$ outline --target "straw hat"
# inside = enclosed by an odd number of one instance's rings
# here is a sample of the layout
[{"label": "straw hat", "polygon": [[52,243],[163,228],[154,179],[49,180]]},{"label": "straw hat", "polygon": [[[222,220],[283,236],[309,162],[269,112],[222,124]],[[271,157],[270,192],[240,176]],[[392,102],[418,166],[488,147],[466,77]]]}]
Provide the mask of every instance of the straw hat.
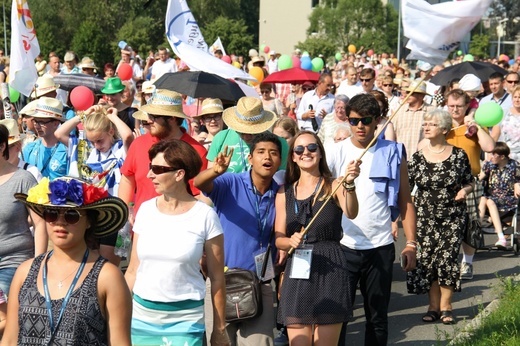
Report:
[{"label": "straw hat", "polygon": [[137,111],[132,114],[133,118],[144,121],[148,121],[150,120],[147,112],[145,112],[140,110],[138,111]]},{"label": "straw hat", "polygon": [[275,113],[264,109],[262,102],[259,98],[253,97],[241,97],[237,103],[237,106],[226,109],[223,113],[222,119],[226,125],[237,132],[251,134],[261,133],[271,128],[276,120]]},{"label": "straw hat", "polygon": [[164,89],[157,89],[156,91],[148,101],[148,103],[140,108],[141,111],[146,112],[150,114],[157,115],[179,117],[179,118],[190,119],[183,111],[182,102],[182,97],[179,93],[172,91]]},{"label": "straw hat", "polygon": [[126,88],[119,77],[111,77],[106,80],[104,87],[100,91],[104,94],[116,94],[123,91]]},{"label": "straw hat", "polygon": [[43,96],[49,93],[58,89],[59,85],[55,83],[53,77],[48,75],[43,75],[45,76],[38,77],[38,78],[35,85],[34,85],[32,93],[30,95],[31,98],[35,98]]},{"label": "straw hat", "polygon": [[17,122],[15,119],[9,119],[11,118],[7,119],[0,120],[0,124],[5,126],[8,130],[9,134],[8,143],[8,145],[10,145],[21,140],[25,138],[27,136],[24,134],[20,134]]},{"label": "straw hat", "polygon": [[221,113],[224,111],[223,105],[221,100],[216,98],[215,99],[211,98],[207,98],[203,100],[200,114],[196,115],[196,117],[201,116],[208,114]]},{"label": "straw hat", "polygon": [[35,109],[35,113],[32,116],[36,118],[48,118],[58,120],[63,123],[66,119],[63,118],[63,107],[62,102],[54,98],[44,97],[40,97],[37,101]]},{"label": "straw hat", "polygon": [[19,112],[20,115],[22,116],[26,115],[27,116],[33,116],[36,111],[36,106],[38,102],[38,100],[33,100],[22,108]]},{"label": "straw hat", "polygon": [[78,179],[69,177],[61,177],[49,182],[49,178],[44,178],[35,186],[28,190],[28,195],[19,193],[15,194],[15,198],[28,206],[29,208],[42,217],[46,208],[71,208],[79,210],[95,210],[98,215],[95,229],[93,233],[95,237],[103,237],[115,232],[122,228],[126,222],[128,217],[128,209],[125,203],[119,198],[109,196],[107,191],[102,188],[88,184]]},{"label": "straw hat", "polygon": [[147,94],[151,94],[155,92],[156,88],[152,81],[144,81],[142,85],[142,93]]},{"label": "straw hat", "polygon": [[80,68],[85,68],[98,70],[99,68],[97,67],[92,59],[88,57],[84,57],[79,65]]},{"label": "straw hat", "polygon": [[264,57],[254,56],[251,61],[253,64],[256,63],[260,63],[265,64],[265,60],[262,58]]},{"label": "straw hat", "polygon": [[412,92],[425,94],[428,95],[426,87],[426,83],[422,82],[419,80],[413,80],[407,88],[403,89],[404,90],[408,92]]}]

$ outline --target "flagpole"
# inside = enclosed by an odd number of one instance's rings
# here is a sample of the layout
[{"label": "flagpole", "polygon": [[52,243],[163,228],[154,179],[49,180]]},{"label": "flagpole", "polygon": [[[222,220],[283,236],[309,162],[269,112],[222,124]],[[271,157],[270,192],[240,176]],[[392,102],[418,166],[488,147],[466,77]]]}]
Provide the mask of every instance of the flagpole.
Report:
[{"label": "flagpole", "polygon": [[4,33],[4,46],[5,56],[9,56],[8,48],[7,43],[6,27],[5,10],[5,0],[4,0],[3,5],[3,15]]},{"label": "flagpole", "polygon": [[398,0],[398,33],[397,52],[397,58],[398,64],[400,64],[401,58],[401,0]]}]

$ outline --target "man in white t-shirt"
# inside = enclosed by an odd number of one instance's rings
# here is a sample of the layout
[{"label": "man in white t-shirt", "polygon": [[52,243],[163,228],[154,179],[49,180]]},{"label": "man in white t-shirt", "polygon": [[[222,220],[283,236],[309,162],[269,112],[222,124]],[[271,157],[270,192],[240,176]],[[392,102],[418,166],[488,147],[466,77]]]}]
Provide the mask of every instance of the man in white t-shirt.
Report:
[{"label": "man in white t-shirt", "polygon": [[[413,270],[416,264],[416,216],[410,193],[406,161],[402,144],[382,139],[378,139],[374,145],[370,146],[381,114],[378,103],[371,94],[360,94],[353,97],[346,106],[346,113],[349,120],[351,136],[343,141],[335,144],[327,158],[333,176],[338,177],[344,173],[349,162],[359,159],[366,148],[371,147],[362,158],[361,174],[356,180],[356,185],[361,186],[357,193],[359,212],[355,219],[342,218],[344,235],[341,241],[347,261],[347,270],[352,279],[349,294],[354,304],[358,282],[364,299],[366,322],[365,345],[386,345],[388,336],[388,307],[390,299],[393,267],[395,256],[394,239],[392,235],[392,223],[400,214],[407,242],[402,254],[405,272]],[[345,338],[346,328],[344,327],[341,338]],[[341,339],[339,345],[346,344]],[[388,162],[388,166],[379,163]]]},{"label": "man in white t-shirt", "polygon": [[159,53],[159,59],[152,66],[151,71],[152,75],[151,76],[151,80],[155,80],[159,78],[164,74],[170,72],[177,72],[177,66],[175,60],[170,58],[167,49],[164,47],[160,47],[158,51]]}]

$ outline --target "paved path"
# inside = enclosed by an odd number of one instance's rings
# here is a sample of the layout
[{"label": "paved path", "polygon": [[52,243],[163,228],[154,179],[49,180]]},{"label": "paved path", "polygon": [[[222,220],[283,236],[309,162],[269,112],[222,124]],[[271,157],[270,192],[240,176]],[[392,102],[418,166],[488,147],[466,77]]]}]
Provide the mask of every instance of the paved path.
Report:
[{"label": "paved path", "polygon": [[[427,324],[422,322],[421,318],[427,310],[427,295],[412,295],[407,293],[406,289],[405,274],[400,268],[398,261],[394,262],[394,281],[392,287],[392,296],[390,305],[389,324],[389,345],[407,345],[414,346],[447,345],[445,333],[453,334],[464,326],[464,320],[472,319],[484,307],[497,297],[496,291],[491,287],[498,282],[497,276],[507,276],[520,273],[520,257],[515,256],[513,252],[480,251],[475,255],[474,266],[474,280],[462,281],[462,292],[454,294],[453,299],[454,313],[458,321],[457,325],[446,326],[441,323]],[[346,345],[351,346],[363,345],[364,335],[364,326],[365,322],[361,296],[358,291],[354,314],[355,320],[348,325],[348,339]],[[396,245],[396,254],[400,253],[404,245],[403,235],[401,230],[401,236]],[[494,243],[496,240],[494,235],[485,235],[486,244]]]}]

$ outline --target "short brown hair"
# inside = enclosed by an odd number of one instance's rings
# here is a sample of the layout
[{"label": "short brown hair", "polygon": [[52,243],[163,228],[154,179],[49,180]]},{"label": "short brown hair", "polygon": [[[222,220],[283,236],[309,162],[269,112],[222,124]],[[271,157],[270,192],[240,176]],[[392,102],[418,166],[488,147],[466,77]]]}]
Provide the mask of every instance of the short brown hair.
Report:
[{"label": "short brown hair", "polygon": [[463,98],[465,102],[465,105],[468,105],[470,102],[471,101],[469,96],[467,93],[460,89],[453,89],[445,94],[445,100],[448,100],[449,97],[451,97],[456,100]]},{"label": "short brown hair", "polygon": [[375,76],[375,70],[371,68],[363,68],[360,73],[360,77],[365,77],[370,75],[370,77],[372,80]]}]

